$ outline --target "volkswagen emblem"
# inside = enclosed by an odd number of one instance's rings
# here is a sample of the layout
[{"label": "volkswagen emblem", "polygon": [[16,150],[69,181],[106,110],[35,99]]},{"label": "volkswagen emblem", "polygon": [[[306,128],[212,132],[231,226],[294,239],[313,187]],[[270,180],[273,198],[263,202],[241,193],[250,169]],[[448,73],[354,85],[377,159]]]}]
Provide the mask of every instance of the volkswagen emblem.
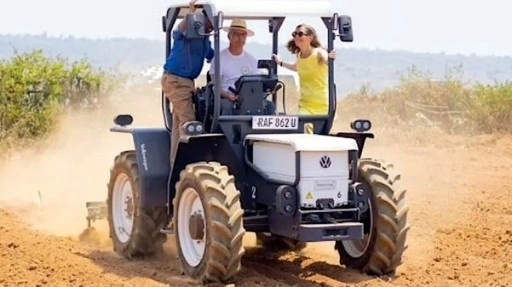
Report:
[{"label": "volkswagen emblem", "polygon": [[323,168],[327,168],[330,167],[331,163],[331,160],[329,156],[323,156],[320,160],[319,162],[321,167]]}]

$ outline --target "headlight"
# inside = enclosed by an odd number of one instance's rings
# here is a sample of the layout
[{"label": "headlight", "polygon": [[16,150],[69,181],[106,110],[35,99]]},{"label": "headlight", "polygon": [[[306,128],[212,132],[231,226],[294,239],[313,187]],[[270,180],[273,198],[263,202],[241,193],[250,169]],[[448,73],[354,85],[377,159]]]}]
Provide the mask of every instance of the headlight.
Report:
[{"label": "headlight", "polygon": [[277,211],[284,215],[288,216],[292,216],[295,212],[297,208],[297,190],[291,186],[283,185],[278,187],[276,191],[275,204]]},{"label": "headlight", "polygon": [[351,121],[350,127],[356,131],[359,132],[365,132],[371,129],[372,125],[370,121],[368,120],[362,119],[358,119],[352,122]]},{"label": "headlight", "polygon": [[202,134],[204,130],[203,124],[201,122],[195,121],[188,121],[190,122],[186,122],[183,126],[183,129],[187,135],[193,135]]}]

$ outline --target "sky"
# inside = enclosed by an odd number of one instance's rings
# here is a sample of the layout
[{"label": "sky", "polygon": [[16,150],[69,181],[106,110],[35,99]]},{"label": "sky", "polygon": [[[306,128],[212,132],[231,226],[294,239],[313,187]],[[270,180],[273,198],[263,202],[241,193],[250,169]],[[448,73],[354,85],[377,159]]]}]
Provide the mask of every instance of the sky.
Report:
[{"label": "sky", "polygon": [[[512,38],[506,29],[512,27],[512,18],[508,15],[512,9],[512,2],[504,0],[489,0],[483,1],[467,0],[328,0],[340,14],[346,14],[352,17],[354,36],[354,43],[342,43],[338,40],[334,47],[345,47],[371,49],[471,55],[479,55],[512,56]],[[161,29],[161,18],[170,2],[159,0],[91,0],[79,2],[71,0],[3,0],[0,9],[0,34],[39,34],[46,33],[50,36],[70,36],[92,38],[126,37],[164,40],[164,34]],[[319,30],[323,30],[323,23],[318,19],[299,19],[291,18],[286,20],[282,28],[285,41],[296,25],[302,22],[310,23]],[[265,22],[248,23],[257,33],[249,41],[266,43],[270,39]],[[293,0],[280,0],[289,2],[293,6]]]}]

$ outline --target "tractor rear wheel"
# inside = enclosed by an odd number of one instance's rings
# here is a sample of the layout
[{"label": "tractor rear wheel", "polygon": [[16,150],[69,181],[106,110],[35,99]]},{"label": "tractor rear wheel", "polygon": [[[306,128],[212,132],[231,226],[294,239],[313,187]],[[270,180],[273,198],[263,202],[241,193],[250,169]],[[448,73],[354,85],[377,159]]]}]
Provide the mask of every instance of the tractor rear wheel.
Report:
[{"label": "tractor rear wheel", "polygon": [[261,232],[256,233],[257,244],[270,249],[278,251],[298,251],[302,250],[307,247],[307,243],[302,241],[287,238],[276,235],[273,235],[269,233]]},{"label": "tractor rear wheel", "polygon": [[365,225],[363,240],[340,241],[336,242],[335,247],[340,256],[340,263],[350,268],[358,269],[372,275],[393,275],[398,267],[402,262],[402,256],[407,247],[406,238],[409,228],[407,221],[408,206],[405,201],[406,190],[400,187],[400,175],[394,172],[392,165],[388,165],[380,161],[369,159],[361,159],[359,169],[361,180],[371,187],[368,211],[362,214],[362,218]]},{"label": "tractor rear wheel", "polygon": [[243,225],[243,212],[240,201],[240,194],[235,185],[234,177],[228,173],[227,167],[215,162],[201,162],[188,165],[180,174],[180,179],[176,186],[176,195],[173,201],[174,209],[173,224],[176,238],[178,253],[184,273],[188,276],[200,280],[204,283],[217,282],[225,283],[233,279],[241,267],[241,259],[245,252],[242,242],[245,232]]},{"label": "tractor rear wheel", "polygon": [[157,208],[145,209],[141,207],[140,201],[141,199],[138,166],[135,153],[134,151],[124,151],[115,158],[108,185],[108,219],[110,230],[110,236],[112,240],[114,251],[129,259],[133,258],[151,256],[163,250],[163,245],[166,240],[166,235],[159,232],[165,223],[166,217],[166,210],[165,206]]}]

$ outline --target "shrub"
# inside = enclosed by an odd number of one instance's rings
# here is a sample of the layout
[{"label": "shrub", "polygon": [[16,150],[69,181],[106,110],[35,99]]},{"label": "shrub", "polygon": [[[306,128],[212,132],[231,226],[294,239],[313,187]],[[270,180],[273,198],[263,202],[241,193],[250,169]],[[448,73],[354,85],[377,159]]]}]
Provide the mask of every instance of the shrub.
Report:
[{"label": "shrub", "polygon": [[487,133],[501,132],[512,133],[512,83],[508,82],[503,83],[497,83],[494,85],[489,85],[477,84],[473,89],[467,109],[465,114],[468,120],[474,127],[480,131]]},{"label": "shrub", "polygon": [[475,133],[512,132],[512,83],[508,82],[483,85],[482,83],[471,84],[461,81],[462,70],[460,66],[450,70],[442,80],[434,80],[429,74],[412,67],[401,80],[399,85],[387,89],[378,93],[369,93],[367,88],[363,87],[360,92],[351,94],[341,101],[339,105],[341,109],[340,114],[347,116],[368,117],[393,125],[400,124],[415,127],[420,126],[440,129],[449,133]]},{"label": "shrub", "polygon": [[61,58],[53,59],[44,56],[42,50],[36,50],[31,52],[20,54],[16,53],[12,58],[0,61],[0,144],[9,141],[19,141],[38,138],[48,133],[54,126],[58,115],[61,111],[88,108],[95,108],[101,105],[116,86],[116,76],[100,71],[95,71],[91,65],[85,60],[76,61],[69,64],[67,60]]}]

